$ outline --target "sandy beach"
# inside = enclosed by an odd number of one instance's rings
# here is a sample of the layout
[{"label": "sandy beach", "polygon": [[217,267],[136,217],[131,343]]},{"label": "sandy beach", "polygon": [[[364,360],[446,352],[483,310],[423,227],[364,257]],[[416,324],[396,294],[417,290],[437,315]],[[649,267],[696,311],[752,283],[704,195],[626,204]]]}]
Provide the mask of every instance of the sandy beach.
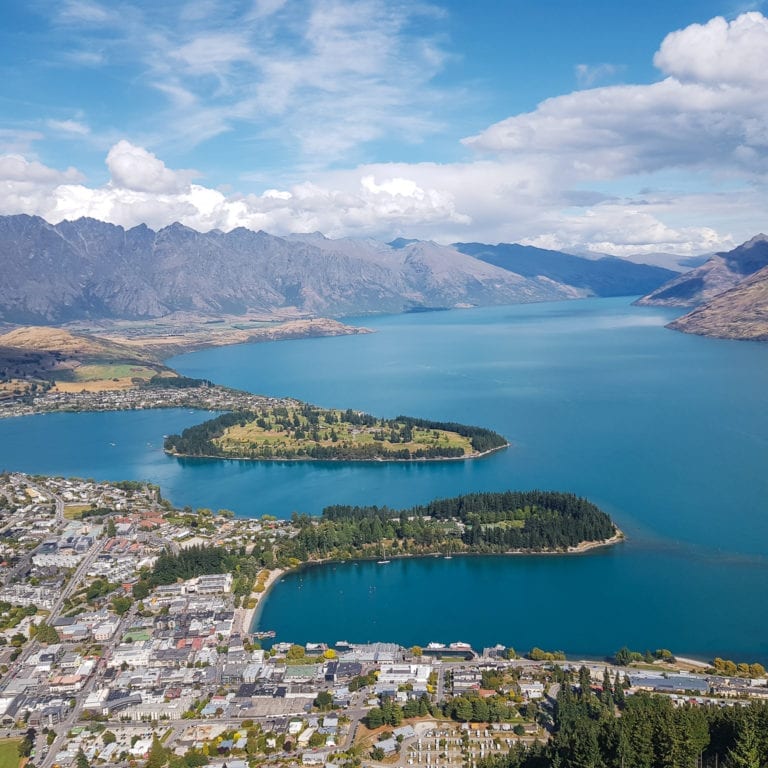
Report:
[{"label": "sandy beach", "polygon": [[233,633],[248,634],[251,632],[251,627],[255,614],[258,609],[261,602],[265,599],[273,585],[284,575],[285,569],[275,568],[270,571],[262,592],[252,592],[249,598],[256,600],[256,605],[252,608],[240,608],[236,609],[234,618]]}]

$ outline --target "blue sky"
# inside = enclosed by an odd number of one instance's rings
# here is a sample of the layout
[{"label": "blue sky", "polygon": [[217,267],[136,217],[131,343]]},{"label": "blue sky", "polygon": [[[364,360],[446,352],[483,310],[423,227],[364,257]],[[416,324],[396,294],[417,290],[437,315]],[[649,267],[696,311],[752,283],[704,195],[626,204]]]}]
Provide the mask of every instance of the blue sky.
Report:
[{"label": "blue sky", "polygon": [[201,230],[242,226],[276,232],[319,230],[331,236],[419,237],[440,240],[520,241],[547,247],[625,254],[661,252],[694,253],[727,248],[765,228],[768,113],[768,25],[760,2],[650,0],[642,5],[604,0],[529,2],[395,2],[391,0],[255,0],[100,3],[93,0],[32,0],[4,8],[0,40],[0,213],[36,213],[52,221],[87,215],[128,226],[144,222],[156,227],[178,220]]}]

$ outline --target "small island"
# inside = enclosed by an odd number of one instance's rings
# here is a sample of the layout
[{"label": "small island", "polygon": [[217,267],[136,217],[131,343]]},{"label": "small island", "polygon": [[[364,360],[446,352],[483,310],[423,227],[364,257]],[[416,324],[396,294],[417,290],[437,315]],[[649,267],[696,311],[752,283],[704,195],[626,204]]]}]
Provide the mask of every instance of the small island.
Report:
[{"label": "small island", "polygon": [[164,448],[167,453],[177,456],[256,460],[260,461],[279,460],[404,461],[476,458],[508,446],[507,439],[493,431],[479,427],[400,416],[393,419],[383,419],[355,410],[327,409],[296,401],[266,404],[256,409],[230,412],[184,430],[181,435],[170,435],[165,439]]}]

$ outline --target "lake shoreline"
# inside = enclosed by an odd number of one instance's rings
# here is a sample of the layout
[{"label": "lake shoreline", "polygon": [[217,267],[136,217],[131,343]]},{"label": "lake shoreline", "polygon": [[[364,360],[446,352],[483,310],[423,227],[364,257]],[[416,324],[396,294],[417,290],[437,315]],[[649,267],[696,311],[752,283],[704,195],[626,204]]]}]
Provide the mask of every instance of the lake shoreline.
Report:
[{"label": "lake shoreline", "polygon": [[512,443],[508,442],[503,445],[495,447],[486,451],[473,453],[454,457],[417,457],[405,459],[380,457],[359,459],[349,458],[315,458],[304,456],[298,457],[252,457],[230,456],[198,455],[185,454],[163,449],[166,455],[181,459],[194,459],[226,461],[269,462],[304,463],[314,463],[321,462],[358,464],[362,463],[377,464],[406,463],[424,463],[448,461],[464,461],[480,459],[499,451],[512,447]]},{"label": "lake shoreline", "polygon": [[238,627],[241,634],[253,634],[254,630],[254,623],[262,605],[275,583],[286,573],[286,569],[276,568],[271,570],[268,577],[264,584],[264,588],[262,592],[258,592],[252,591],[247,599],[256,599],[256,604],[251,608],[245,608],[241,607],[235,610],[235,622],[234,626]]},{"label": "lake shoreline", "polygon": [[388,554],[382,559],[379,555],[364,557],[355,557],[346,559],[332,558],[305,561],[291,568],[278,568],[271,571],[263,592],[251,594],[259,597],[256,607],[245,610],[249,620],[240,622],[242,627],[249,626],[248,633],[253,634],[256,630],[256,625],[261,609],[274,585],[280,581],[283,576],[310,568],[327,566],[336,564],[369,563],[375,562],[384,565],[394,560],[442,558],[449,559],[460,557],[477,557],[481,556],[498,557],[570,556],[583,554],[592,550],[609,547],[626,541],[626,535],[615,525],[616,533],[610,538],[597,541],[582,542],[574,547],[556,551],[548,550],[513,550],[495,553],[491,552],[414,553]]},{"label": "lake shoreline", "polygon": [[[173,505],[233,509],[238,516],[290,518],[292,513],[317,515],[328,505],[411,507],[441,497],[513,487],[569,489],[598,503],[628,535],[621,549],[599,547],[575,557],[482,558],[339,566],[284,579],[275,599],[262,600],[259,628],[278,630],[280,638],[398,639],[418,643],[419,639],[462,638],[481,648],[498,641],[518,647],[562,648],[570,653],[610,653],[625,645],[641,650],[665,647],[698,658],[768,659],[768,620],[758,606],[768,566],[765,555],[768,518],[761,514],[766,492],[768,397],[765,381],[768,347],[721,342],[665,330],[669,310],[633,307],[619,298],[483,309],[371,320],[375,334],[332,341],[221,347],[168,361],[184,376],[207,378],[241,389],[286,394],[330,408],[349,403],[373,414],[412,413],[489,425],[512,441],[512,447],[483,461],[451,463],[267,463],[174,459],[163,453],[160,437],[216,415],[167,409],[0,420],[3,449],[0,467],[42,474],[156,481]],[[601,610],[609,612],[610,622],[597,621]]]}]

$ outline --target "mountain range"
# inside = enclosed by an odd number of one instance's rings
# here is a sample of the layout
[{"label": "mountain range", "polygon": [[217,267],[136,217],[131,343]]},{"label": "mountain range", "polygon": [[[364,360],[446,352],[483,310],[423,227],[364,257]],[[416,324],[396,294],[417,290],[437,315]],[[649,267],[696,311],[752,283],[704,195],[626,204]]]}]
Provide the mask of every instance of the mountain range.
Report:
[{"label": "mountain range", "polygon": [[527,277],[539,276],[568,284],[591,295],[607,297],[646,293],[659,285],[659,278],[666,273],[668,278],[678,273],[660,267],[637,263],[616,257],[608,256],[597,259],[578,257],[562,252],[517,244],[506,244],[490,245],[479,243],[457,243],[453,246],[463,253],[488,263]]},{"label": "mountain range", "polygon": [[86,319],[153,319],[183,312],[201,316],[236,315],[253,312],[300,316],[334,316],[480,305],[505,304],[610,295],[635,295],[651,290],[676,274],[670,270],[611,258],[590,260],[564,253],[515,245],[458,244],[451,247],[430,242],[401,240],[388,244],[369,239],[329,239],[319,233],[281,237],[240,228],[225,233],[218,230],[202,233],[177,223],[156,231],[142,225],[129,229],[88,218],[53,225],[38,216],[0,216],[0,321],[19,324],[57,324]]},{"label": "mountain range", "polygon": [[761,233],[731,251],[717,253],[700,266],[676,277],[637,301],[637,305],[695,307],[692,311],[670,323],[668,327],[690,333],[725,338],[756,340],[768,340],[768,236]]}]

